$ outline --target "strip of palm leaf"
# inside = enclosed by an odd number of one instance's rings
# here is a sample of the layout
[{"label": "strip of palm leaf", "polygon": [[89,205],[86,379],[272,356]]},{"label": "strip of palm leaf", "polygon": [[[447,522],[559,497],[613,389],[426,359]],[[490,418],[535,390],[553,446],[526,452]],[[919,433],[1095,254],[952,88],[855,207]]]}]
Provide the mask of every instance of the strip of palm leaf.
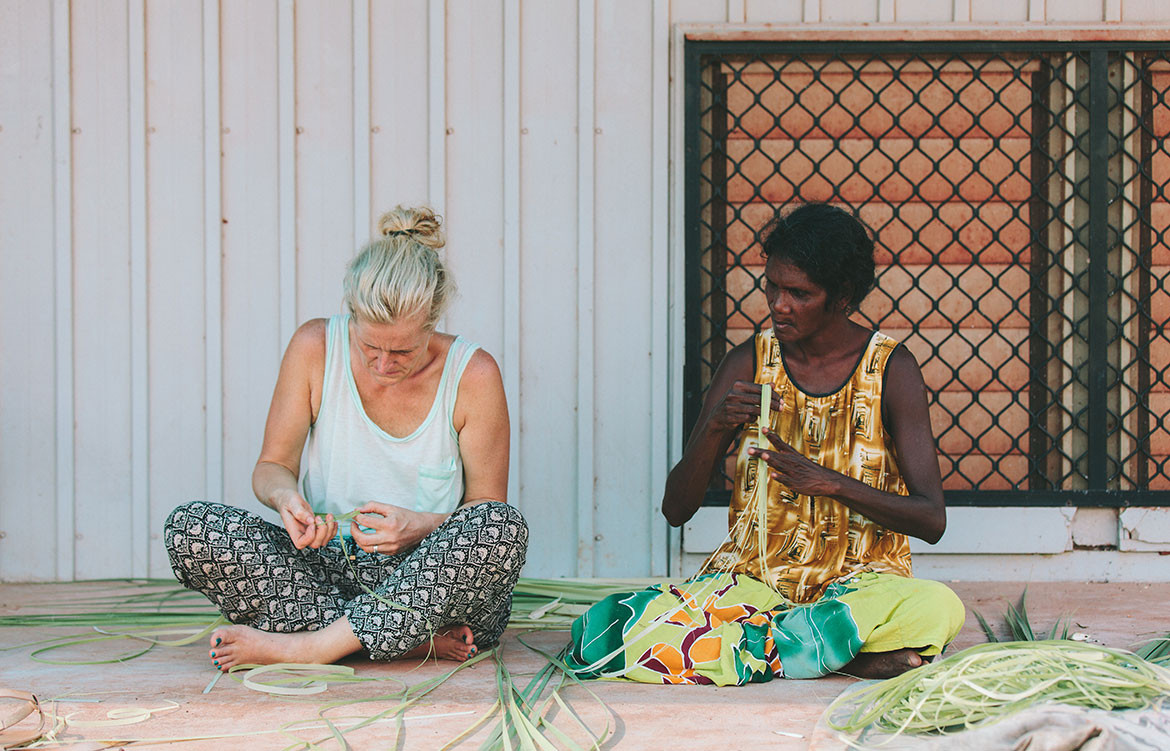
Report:
[{"label": "strip of palm leaf", "polygon": [[1068,640],[1071,622],[1068,617],[1058,618],[1049,631],[1038,636],[1031,623],[1026,604],[1027,587],[1025,587],[1016,605],[1009,603],[1004,618],[1008,633],[1008,638],[1004,639],[999,636],[980,612],[973,611],[976,618],[989,642],[1018,641],[1041,641],[1059,639]]},{"label": "strip of palm leaf", "polygon": [[1163,637],[1152,639],[1135,652],[1140,657],[1148,661],[1160,664],[1170,664],[1170,632]]}]

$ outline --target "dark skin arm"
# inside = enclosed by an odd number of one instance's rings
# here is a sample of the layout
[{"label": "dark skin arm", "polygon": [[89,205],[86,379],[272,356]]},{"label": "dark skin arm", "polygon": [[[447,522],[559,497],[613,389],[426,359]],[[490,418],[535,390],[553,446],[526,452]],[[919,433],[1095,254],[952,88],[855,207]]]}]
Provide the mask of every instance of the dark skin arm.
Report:
[{"label": "dark skin arm", "polygon": [[890,530],[914,536],[933,544],[939,540],[945,530],[946,520],[941,478],[928,410],[925,385],[918,365],[908,350],[900,346],[891,356],[887,368],[883,402],[883,419],[893,440],[896,460],[909,492],[907,496],[880,491],[850,477],[827,469],[806,458],[769,430],[766,435],[775,448],[771,450],[751,449],[752,455],[763,457],[771,469],[771,477],[783,483],[797,493],[831,497]]},{"label": "dark skin arm", "polygon": [[672,526],[680,526],[690,519],[700,506],[713,473],[723,459],[730,444],[743,424],[754,421],[759,417],[761,385],[753,383],[753,344],[750,340],[733,348],[720,364],[706,393],[698,420],[689,438],[680,460],[668,475],[662,505],[662,512]]}]

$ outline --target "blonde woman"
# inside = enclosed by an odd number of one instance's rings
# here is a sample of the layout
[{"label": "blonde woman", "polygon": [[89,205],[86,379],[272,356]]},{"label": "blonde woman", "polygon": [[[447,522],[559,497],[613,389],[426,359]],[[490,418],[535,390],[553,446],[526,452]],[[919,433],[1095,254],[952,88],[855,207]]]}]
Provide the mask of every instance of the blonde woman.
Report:
[{"label": "blonde woman", "polygon": [[[203,501],[182,505],[166,520],[165,539],[176,576],[186,587],[205,593],[231,623],[211,635],[210,660],[222,671],[241,663],[329,663],[361,650],[377,661],[429,654],[460,661],[497,642],[509,618],[512,590],[525,559],[528,531],[520,512],[506,504],[509,426],[501,374],[492,356],[461,337],[435,331],[455,286],[436,252],[445,245],[439,219],[429,209],[398,207],[381,217],[381,237],[366,245],[349,264],[343,287],[347,314],[308,321],[295,332],[283,359],[268,416],[261,453],[251,478],[257,499],[280,514],[283,528],[241,509]],[[338,533],[338,516],[361,512]]]}]

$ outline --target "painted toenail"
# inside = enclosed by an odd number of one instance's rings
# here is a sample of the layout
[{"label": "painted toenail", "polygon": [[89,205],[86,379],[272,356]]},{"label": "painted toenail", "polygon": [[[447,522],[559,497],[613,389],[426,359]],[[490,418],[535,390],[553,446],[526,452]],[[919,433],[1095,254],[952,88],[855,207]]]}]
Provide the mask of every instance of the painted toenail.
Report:
[{"label": "painted toenail", "polygon": [[218,668],[220,665],[218,661],[214,661],[214,663]]},{"label": "painted toenail", "polygon": [[211,655],[212,658],[214,658],[216,657],[216,653],[212,652]]},{"label": "painted toenail", "polygon": [[215,644],[217,646],[221,643],[222,639],[217,637]]}]

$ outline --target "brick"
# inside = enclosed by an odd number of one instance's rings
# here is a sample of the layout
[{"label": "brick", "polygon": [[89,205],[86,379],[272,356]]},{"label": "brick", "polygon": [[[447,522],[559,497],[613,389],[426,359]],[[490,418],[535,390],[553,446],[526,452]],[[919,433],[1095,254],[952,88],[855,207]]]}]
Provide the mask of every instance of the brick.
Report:
[{"label": "brick", "polygon": [[992,455],[1027,452],[1030,418],[1027,411],[1027,391],[1018,394],[1011,392],[988,392],[974,394],[967,392],[942,392],[937,395],[937,402],[931,405],[932,424],[941,452],[957,456],[971,451],[974,446],[981,453]]},{"label": "brick", "polygon": [[901,264],[949,263],[968,263],[975,259],[982,263],[1030,263],[1030,233],[1027,205],[990,201],[974,207],[961,202],[949,202],[938,204],[911,202],[899,204],[896,218],[892,207],[885,203],[870,203],[862,206],[860,214],[877,233],[879,246],[878,263],[891,263],[895,251]]},{"label": "brick", "polygon": [[901,312],[901,307],[896,311],[893,296],[880,289],[875,289],[864,299],[859,309],[860,315],[867,321],[870,326],[881,329],[889,325],[897,325],[901,328],[908,328],[910,323]]},{"label": "brick", "polygon": [[[1170,292],[1165,285],[1170,285],[1170,267],[1161,266],[1151,268],[1152,286],[1149,302],[1150,318],[1152,322],[1163,325],[1170,320]],[[1162,281],[1162,286],[1157,286],[1158,279]]]},{"label": "brick", "polygon": [[[931,391],[1018,391],[1027,388],[1029,382],[1028,349],[1024,343],[1028,332],[1027,328],[965,329],[956,333],[949,329],[921,328],[916,334],[904,329],[882,328],[885,333],[903,342],[919,362],[927,388]],[[972,359],[976,351],[985,362]],[[1019,349],[1017,355],[1013,350],[1013,346]]]},{"label": "brick", "polygon": [[[861,305],[861,314],[879,328],[907,329],[914,323],[927,328],[950,328],[953,322],[960,322],[963,328],[981,329],[996,326],[1018,328],[1027,327],[1028,270],[1019,266],[946,264],[942,265],[891,265],[878,269],[877,285]],[[763,264],[730,267],[726,284],[729,327],[749,326],[767,319],[768,315],[765,296],[756,281],[763,275]],[[733,303],[740,300],[738,311]]]},{"label": "brick", "polygon": [[1005,326],[1011,328],[1024,328],[1028,326],[1027,318],[1030,277],[1028,269],[1020,265],[985,264],[961,266],[946,265],[942,268],[950,272],[946,279],[954,278],[957,289],[947,290],[939,300],[941,312],[948,320],[958,322],[964,326],[978,327],[982,323],[992,326]]},{"label": "brick", "polygon": [[727,335],[731,347],[736,346],[751,338],[755,332],[754,328],[728,328]]},{"label": "brick", "polygon": [[[947,332],[948,336],[940,340],[939,358],[950,366],[958,364],[958,380],[948,383],[944,388],[958,390],[998,390],[1003,388],[1014,390],[1025,388],[1028,382],[1027,347],[1018,347],[1026,339],[1027,329],[1012,329],[1001,327],[994,329],[963,329],[959,333]],[[930,337],[934,332],[926,328],[924,332]],[[949,381],[952,376],[948,371],[944,377]],[[979,359],[973,359],[971,354],[976,354]]]},{"label": "brick", "polygon": [[[741,254],[757,243],[757,235],[776,214],[776,207],[766,203],[756,202],[752,203],[729,205],[727,211],[727,242],[730,250]],[[743,260],[752,264],[763,263],[757,249],[743,256]]]},{"label": "brick", "polygon": [[940,461],[944,490],[1014,490],[1027,487],[1028,463],[1026,456],[1013,454],[990,457],[976,455],[957,457],[943,456]]},{"label": "brick", "polygon": [[881,326],[907,328],[913,321],[924,327],[945,328],[957,321],[964,328],[989,328],[993,326],[1027,327],[1026,317],[1029,276],[1027,269],[1019,266],[942,264],[938,265],[892,265],[880,270],[877,287],[863,304],[862,311]]},{"label": "brick", "polygon": [[804,201],[842,200],[853,205],[876,200],[897,203],[916,201],[941,203],[958,199],[973,203],[994,199],[1020,203],[1030,198],[1029,143],[1026,139],[1006,139],[995,144],[986,138],[961,140],[957,150],[950,140],[924,139],[917,144],[907,139],[886,139],[877,150],[870,140],[848,139],[835,143],[825,139],[804,139],[797,144],[790,140],[770,139],[760,142],[757,150],[751,141],[737,140],[728,143],[728,199],[736,203],[759,199],[778,205],[797,198]]},{"label": "brick", "polygon": [[1170,454],[1170,393],[1161,392],[1149,395],[1149,407],[1152,418],[1152,431],[1149,448],[1151,454],[1162,455]]},{"label": "brick", "polygon": [[[880,266],[892,263],[896,251],[899,264],[968,263],[975,259],[982,264],[1030,263],[1030,233],[1027,204],[1013,204],[993,201],[980,204],[976,208],[961,202],[934,204],[911,202],[898,204],[896,218],[893,205],[885,202],[862,203],[856,209],[862,220],[876,235],[875,259]],[[743,204],[730,204],[726,211],[727,241],[731,251],[741,253],[756,243],[756,234],[776,215],[776,208],[770,203],[754,202]],[[743,258],[750,263],[763,263],[753,252]],[[839,206],[851,212],[855,207],[837,202]]]},{"label": "brick", "polygon": [[[932,400],[929,406],[932,435],[937,441],[955,426],[956,418],[939,403]],[[939,446],[942,454],[956,453],[953,446]],[[965,396],[969,399],[971,395],[964,392],[957,392],[961,396]]]},{"label": "brick", "polygon": [[[1170,393],[1170,340],[1167,336],[1166,323],[1161,328],[1155,330],[1155,334],[1150,342],[1149,351],[1150,360],[1154,367],[1155,372],[1151,378],[1151,392]],[[1161,378],[1157,377],[1157,370],[1162,370]],[[1166,418],[1170,421],[1170,414]]]},{"label": "brick", "polygon": [[1170,182],[1170,153],[1163,147],[1155,150],[1151,156],[1150,163],[1150,173],[1152,177],[1154,185],[1161,187],[1161,191],[1157,191],[1164,197],[1170,197],[1167,193],[1167,187]]},{"label": "brick", "polygon": [[1170,73],[1164,72],[1155,72],[1151,74],[1152,97],[1153,107],[1151,115],[1153,138],[1160,139],[1170,136]]},{"label": "brick", "polygon": [[731,133],[747,137],[827,138],[996,137],[1026,138],[1031,131],[1030,73],[1016,77],[1005,71],[990,71],[975,79],[970,70],[958,70],[935,77],[926,72],[893,73],[888,68],[867,70],[857,75],[846,71],[821,73],[816,80],[807,69],[782,71],[779,82],[770,70],[746,72],[728,80],[727,102]]},{"label": "brick", "polygon": [[756,286],[757,269],[762,270],[762,265],[748,268],[742,267],[731,269],[727,277],[727,291],[730,298],[744,300],[737,311],[732,302],[728,301],[728,326],[736,328],[752,328],[758,322],[766,321],[769,316],[766,299],[761,289]]},{"label": "brick", "polygon": [[876,326],[884,330],[890,328],[904,329],[912,326],[914,322],[920,321],[931,315],[931,300],[928,294],[914,284],[915,279],[920,276],[924,266],[891,265],[880,270],[876,287],[862,303],[861,312],[873,321]]},{"label": "brick", "polygon": [[[880,265],[892,263],[897,250],[899,263],[966,263],[977,257],[983,263],[1027,262],[1030,256],[1027,205],[1019,205],[1019,216],[1015,215],[1012,203],[988,202],[980,205],[977,219],[971,206],[954,202],[937,205],[911,202],[898,205],[896,218],[893,205],[885,202],[868,202],[855,207],[843,202],[830,202],[848,211],[857,211],[861,219],[876,235],[875,261]],[[726,210],[727,241],[731,251],[741,253],[756,243],[758,234],[776,215],[778,207],[762,201],[742,204],[729,204]],[[763,264],[763,258],[752,253],[744,257],[744,263]]]},{"label": "brick", "polygon": [[[1170,201],[1152,201],[1148,215],[1151,227],[1151,259],[1153,264],[1161,266],[1170,265]],[[1166,198],[1170,198],[1170,186],[1165,191]]]}]

